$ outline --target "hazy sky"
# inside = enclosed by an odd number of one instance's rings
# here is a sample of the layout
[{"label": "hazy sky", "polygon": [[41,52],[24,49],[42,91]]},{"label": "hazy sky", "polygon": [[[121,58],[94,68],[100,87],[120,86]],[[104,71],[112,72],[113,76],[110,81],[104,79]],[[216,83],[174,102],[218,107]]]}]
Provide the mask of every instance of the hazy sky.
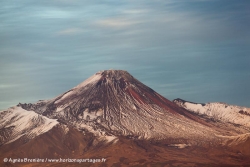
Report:
[{"label": "hazy sky", "polygon": [[127,71],[142,82],[170,100],[178,97],[189,101],[200,102],[222,102],[250,107],[250,0],[244,0],[114,0],[110,1],[98,0],[43,0],[39,1],[29,0],[0,0],[0,109],[4,109],[20,103],[34,102],[41,99],[51,99],[75,86],[100,70],[109,69],[122,69]]}]

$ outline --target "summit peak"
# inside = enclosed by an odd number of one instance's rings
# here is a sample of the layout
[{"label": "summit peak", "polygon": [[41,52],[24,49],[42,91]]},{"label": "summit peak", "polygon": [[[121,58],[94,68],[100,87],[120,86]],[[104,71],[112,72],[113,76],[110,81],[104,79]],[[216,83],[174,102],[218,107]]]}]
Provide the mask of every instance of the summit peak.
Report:
[{"label": "summit peak", "polygon": [[127,73],[128,75],[128,72],[124,70],[120,70],[110,69],[108,70],[103,70],[98,72],[98,73],[105,74],[122,74]]},{"label": "summit peak", "polygon": [[126,71],[124,70],[119,70],[109,69],[111,70],[106,70],[100,71],[97,73],[95,74],[100,75],[105,78],[119,79],[121,78],[128,79],[128,80],[133,78],[133,76]]}]

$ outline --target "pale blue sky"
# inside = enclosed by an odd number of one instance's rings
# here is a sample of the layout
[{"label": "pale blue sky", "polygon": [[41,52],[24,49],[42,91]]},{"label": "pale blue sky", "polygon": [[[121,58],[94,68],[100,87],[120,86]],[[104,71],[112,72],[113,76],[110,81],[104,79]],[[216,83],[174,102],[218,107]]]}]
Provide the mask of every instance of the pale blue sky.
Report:
[{"label": "pale blue sky", "polygon": [[98,71],[106,69],[119,69],[126,70],[139,80],[170,100],[177,98],[182,98],[189,101],[202,102],[222,102],[250,107],[250,31],[250,1],[246,0],[138,0],[105,1],[101,0],[94,1],[80,0],[45,0],[41,1],[27,0],[18,1],[10,0],[0,0],[0,109],[4,109],[15,105],[19,102],[23,103],[34,102],[41,99],[50,99],[72,88]]}]

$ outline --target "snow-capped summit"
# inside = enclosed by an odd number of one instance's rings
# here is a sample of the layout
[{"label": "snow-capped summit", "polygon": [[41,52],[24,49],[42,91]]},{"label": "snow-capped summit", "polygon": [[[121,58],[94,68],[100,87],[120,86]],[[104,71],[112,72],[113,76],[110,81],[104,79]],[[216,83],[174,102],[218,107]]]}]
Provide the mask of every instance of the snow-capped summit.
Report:
[{"label": "snow-capped summit", "polygon": [[[199,120],[187,111],[180,108],[175,104],[162,96],[136,79],[126,71],[120,70],[106,70],[98,72],[77,86],[63,94],[51,100],[43,102],[42,101],[29,106],[22,105],[22,107],[28,110],[33,110],[40,114],[44,115],[50,118],[55,118],[63,122],[74,125],[80,128],[86,128],[86,125],[93,127],[102,133],[126,136],[133,136],[144,139],[164,139],[169,137],[176,138],[182,138],[197,139],[204,138],[204,140],[210,140],[214,135],[213,130],[206,125],[206,123]],[[203,137],[207,135],[207,139]]]}]

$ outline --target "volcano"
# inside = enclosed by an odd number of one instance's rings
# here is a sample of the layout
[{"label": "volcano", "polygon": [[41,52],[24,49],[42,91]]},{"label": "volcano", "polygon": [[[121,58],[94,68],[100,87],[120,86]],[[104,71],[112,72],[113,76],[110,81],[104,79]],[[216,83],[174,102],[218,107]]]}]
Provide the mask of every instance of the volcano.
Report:
[{"label": "volcano", "polygon": [[[213,114],[201,113],[187,107],[185,101],[178,99],[172,102],[159,94],[136,79],[126,71],[118,70],[106,70],[98,72],[80,84],[66,92],[50,100],[41,100],[33,104],[19,104],[6,110],[0,112],[0,142],[1,146],[0,157],[12,157],[21,158],[25,157],[38,158],[56,158],[69,157],[73,158],[92,157],[105,157],[108,162],[97,164],[87,164],[91,166],[110,166],[114,165],[121,166],[132,166],[138,164],[142,166],[158,164],[165,165],[169,164],[174,166],[179,163],[189,166],[208,164],[215,166],[224,165],[242,165],[249,164],[250,161],[248,157],[250,153],[243,148],[249,145],[250,137],[248,124],[234,124],[226,119],[216,119]],[[217,157],[231,157],[225,161],[222,160]],[[10,162],[6,162],[2,165],[14,165]],[[56,164],[46,162],[48,166],[52,166]],[[76,166],[81,164],[68,164],[66,165]],[[248,120],[250,115],[245,114]],[[208,157],[204,151],[208,151]],[[218,110],[212,112],[217,114]],[[66,162],[60,162],[59,165]],[[45,165],[37,163],[36,165]]]}]

